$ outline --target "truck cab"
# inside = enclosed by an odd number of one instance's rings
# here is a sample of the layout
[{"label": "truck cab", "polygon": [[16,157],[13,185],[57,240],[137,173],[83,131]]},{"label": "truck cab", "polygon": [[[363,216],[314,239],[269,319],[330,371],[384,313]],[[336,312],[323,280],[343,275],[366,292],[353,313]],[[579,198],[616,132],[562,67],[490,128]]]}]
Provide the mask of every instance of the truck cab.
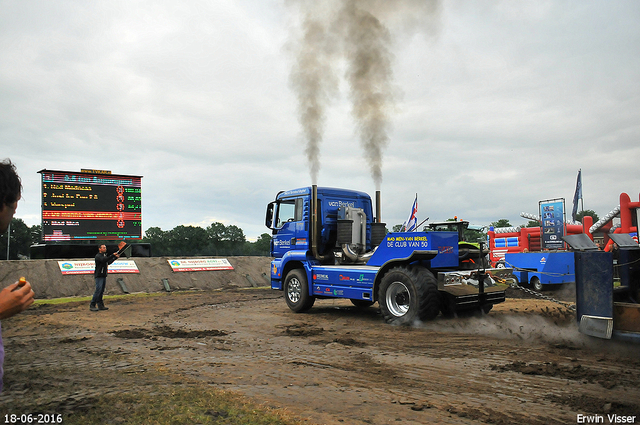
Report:
[{"label": "truck cab", "polygon": [[[366,239],[370,233],[373,215],[371,199],[367,193],[333,188],[317,188],[317,209],[312,210],[312,194],[313,188],[307,187],[279,193],[274,201],[268,204],[265,224],[272,230],[272,235],[271,255],[276,258],[281,258],[291,251],[296,251],[300,255],[313,248],[310,243],[314,240],[318,259],[322,261],[332,263],[336,261],[333,254],[337,239],[339,211],[345,211],[362,210],[359,217],[361,228],[361,249],[371,249],[371,241]],[[314,213],[317,219],[316,235],[311,235]]]}]

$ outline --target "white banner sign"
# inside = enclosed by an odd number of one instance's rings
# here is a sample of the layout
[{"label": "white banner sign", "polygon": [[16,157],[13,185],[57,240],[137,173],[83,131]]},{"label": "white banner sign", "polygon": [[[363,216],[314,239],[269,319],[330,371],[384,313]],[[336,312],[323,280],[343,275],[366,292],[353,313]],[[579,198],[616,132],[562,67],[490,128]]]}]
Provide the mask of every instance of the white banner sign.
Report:
[{"label": "white banner sign", "polygon": [[[94,274],[95,268],[95,260],[84,260],[80,261],[58,261],[60,269],[63,275],[78,274]],[[108,266],[108,273],[140,273],[134,260],[117,260]]]},{"label": "white banner sign", "polygon": [[227,259],[169,259],[168,262],[174,272],[197,271],[227,270],[233,270],[233,267]]}]

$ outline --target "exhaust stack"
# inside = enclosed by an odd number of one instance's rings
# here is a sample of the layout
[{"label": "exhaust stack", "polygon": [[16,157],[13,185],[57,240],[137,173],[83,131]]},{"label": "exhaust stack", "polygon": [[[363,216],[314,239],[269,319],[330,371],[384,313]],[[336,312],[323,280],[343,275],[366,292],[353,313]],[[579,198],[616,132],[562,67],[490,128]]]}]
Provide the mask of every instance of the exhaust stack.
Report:
[{"label": "exhaust stack", "polygon": [[311,230],[310,234],[311,242],[311,249],[313,257],[320,261],[324,260],[326,257],[318,253],[318,223],[317,206],[318,202],[317,191],[317,185],[312,185],[311,208]]},{"label": "exhaust stack", "polygon": [[317,259],[317,236],[316,238],[317,232],[317,185],[312,185],[311,208],[311,247],[313,256]]},{"label": "exhaust stack", "polygon": [[371,243],[374,248],[380,245],[380,244],[384,239],[386,235],[386,224],[382,223],[381,216],[381,193],[378,189],[375,194],[376,211],[375,212],[376,215],[375,220],[371,225]]}]

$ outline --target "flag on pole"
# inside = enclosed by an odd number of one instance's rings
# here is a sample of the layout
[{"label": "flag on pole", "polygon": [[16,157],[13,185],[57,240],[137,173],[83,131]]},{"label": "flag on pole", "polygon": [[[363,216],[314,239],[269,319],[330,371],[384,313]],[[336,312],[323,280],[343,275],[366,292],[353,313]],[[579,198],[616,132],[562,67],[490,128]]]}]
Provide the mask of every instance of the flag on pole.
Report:
[{"label": "flag on pole", "polygon": [[403,228],[405,232],[415,231],[417,227],[417,193],[412,207],[412,209],[409,218],[407,219],[403,225]]},{"label": "flag on pole", "polygon": [[578,200],[582,200],[582,191],[581,172],[581,168],[578,173],[575,192],[574,196],[573,201],[572,220],[575,222],[578,208]]}]

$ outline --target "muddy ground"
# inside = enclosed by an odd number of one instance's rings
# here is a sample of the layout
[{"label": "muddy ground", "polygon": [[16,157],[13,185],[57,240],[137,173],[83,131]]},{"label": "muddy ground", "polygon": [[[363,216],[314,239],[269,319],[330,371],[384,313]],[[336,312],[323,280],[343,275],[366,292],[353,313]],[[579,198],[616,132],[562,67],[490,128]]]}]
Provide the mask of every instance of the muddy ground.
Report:
[{"label": "muddy ground", "polygon": [[[224,288],[219,290],[174,292],[152,296],[129,296],[109,301],[109,311],[90,312],[87,303],[40,305],[2,323],[7,354],[5,362],[5,390],[0,396],[1,413],[47,412],[67,414],[90,407],[101,394],[145,392],[154,385],[174,386],[196,381],[240,393],[269,406],[285,408],[312,424],[552,424],[577,423],[580,414],[602,417],[607,424],[607,414],[630,415],[640,424],[640,347],[628,344],[592,339],[578,333],[572,310],[550,301],[521,297],[520,291],[510,291],[510,297],[484,317],[443,319],[406,328],[384,324],[376,306],[358,309],[345,300],[319,300],[308,314],[290,313],[280,293],[266,288]],[[120,423],[126,420],[126,412],[115,410],[103,423]],[[556,296],[572,299],[559,291]]]}]

